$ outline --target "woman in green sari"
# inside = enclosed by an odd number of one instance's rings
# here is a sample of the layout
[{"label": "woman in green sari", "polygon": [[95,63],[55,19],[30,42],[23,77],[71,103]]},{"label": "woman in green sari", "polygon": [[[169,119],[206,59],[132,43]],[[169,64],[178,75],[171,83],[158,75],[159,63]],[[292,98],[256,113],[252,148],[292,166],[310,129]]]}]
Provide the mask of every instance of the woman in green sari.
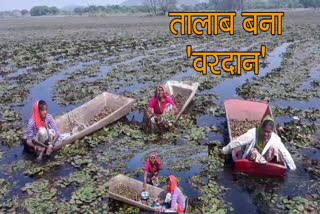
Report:
[{"label": "woman in green sari", "polygon": [[226,154],[231,153],[233,149],[240,147],[245,147],[244,152],[242,156],[243,159],[248,159],[256,162],[263,163],[273,162],[278,163],[282,163],[288,167],[292,170],[296,169],[294,162],[290,154],[284,145],[281,141],[280,137],[274,132],[275,125],[273,120],[271,116],[267,115],[263,119],[260,127],[251,129],[244,134],[238,137],[222,149],[222,153]]}]

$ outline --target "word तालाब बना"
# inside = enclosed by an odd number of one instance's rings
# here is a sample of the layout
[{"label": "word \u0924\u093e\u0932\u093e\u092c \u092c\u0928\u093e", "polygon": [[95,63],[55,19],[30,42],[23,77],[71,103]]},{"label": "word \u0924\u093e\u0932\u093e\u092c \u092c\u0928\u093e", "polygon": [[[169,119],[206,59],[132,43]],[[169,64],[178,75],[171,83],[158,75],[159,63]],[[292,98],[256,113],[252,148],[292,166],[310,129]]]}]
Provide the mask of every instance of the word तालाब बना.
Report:
[{"label": "word \u0924\u093e\u0932\u093e\u092c \u092c\u0928\u093e", "polygon": [[[236,16],[236,12],[169,12],[169,17],[176,17],[171,20],[169,28],[172,33],[176,35],[178,34],[178,31],[174,28],[175,24],[181,24],[179,28],[181,36],[186,34],[186,24],[187,26],[187,35],[191,35],[192,32],[198,35],[202,35],[205,27],[208,35],[218,35],[219,29],[223,32],[229,32],[230,36],[234,34],[234,16]],[[275,36],[275,30],[277,25],[277,34],[280,35],[282,34],[282,17],[284,16],[284,12],[242,12],[241,14],[244,19],[242,24],[243,28],[246,32],[253,33],[253,35],[258,35],[258,26],[261,31],[266,32],[271,28],[271,34]],[[198,29],[199,24],[202,29]]]}]

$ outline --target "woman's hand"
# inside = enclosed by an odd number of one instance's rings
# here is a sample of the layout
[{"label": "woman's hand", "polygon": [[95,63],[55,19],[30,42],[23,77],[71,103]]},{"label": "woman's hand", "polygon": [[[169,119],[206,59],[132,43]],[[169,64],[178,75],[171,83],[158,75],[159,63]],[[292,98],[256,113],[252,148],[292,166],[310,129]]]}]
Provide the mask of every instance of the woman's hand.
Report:
[{"label": "woman's hand", "polygon": [[37,152],[42,152],[46,149],[40,146],[36,145],[34,146],[34,150],[37,154]]},{"label": "woman's hand", "polygon": [[52,144],[49,143],[49,145],[47,149],[46,154],[49,155],[53,152],[53,148]]},{"label": "woman's hand", "polygon": [[153,115],[153,109],[152,108],[148,108],[147,113],[148,118],[150,119]]},{"label": "woman's hand", "polygon": [[156,207],[155,212],[160,212],[160,210],[161,209],[157,208]]}]

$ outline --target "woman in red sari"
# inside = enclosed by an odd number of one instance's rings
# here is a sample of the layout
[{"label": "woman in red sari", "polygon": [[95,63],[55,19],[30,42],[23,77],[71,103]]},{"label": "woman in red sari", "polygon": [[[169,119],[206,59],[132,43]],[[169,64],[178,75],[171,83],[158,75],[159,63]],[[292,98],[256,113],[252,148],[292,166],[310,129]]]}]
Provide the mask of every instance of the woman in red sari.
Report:
[{"label": "woman in red sari", "polygon": [[144,183],[143,187],[143,191],[147,190],[146,189],[146,183],[157,186],[158,184],[158,179],[159,173],[161,166],[161,162],[157,155],[156,155],[153,151],[149,156],[145,166]]}]

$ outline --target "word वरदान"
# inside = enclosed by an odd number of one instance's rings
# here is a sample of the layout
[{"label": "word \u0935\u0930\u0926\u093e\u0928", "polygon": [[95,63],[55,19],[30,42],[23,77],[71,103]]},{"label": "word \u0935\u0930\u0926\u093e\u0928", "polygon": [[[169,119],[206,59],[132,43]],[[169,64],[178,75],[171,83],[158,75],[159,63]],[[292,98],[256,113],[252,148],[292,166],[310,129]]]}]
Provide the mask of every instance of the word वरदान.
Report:
[{"label": "word \u0935\u0930\u0926\u093e\u0928", "polygon": [[[232,75],[236,74],[241,76],[241,67],[246,71],[250,71],[254,68],[255,75],[259,75],[259,56],[265,57],[266,48],[263,44],[261,47],[261,52],[192,52],[192,48],[189,44],[187,47],[187,57],[196,56],[193,62],[193,66],[196,71],[200,72],[204,75],[208,74],[207,73],[207,66],[210,66],[210,69],[213,74],[217,75],[221,75],[221,70],[215,70],[214,66],[217,66],[220,60],[220,57],[224,57],[221,62],[221,66],[224,71],[228,72]],[[227,63],[232,63],[234,60],[235,56],[237,60],[237,70],[234,65],[227,65]],[[210,56],[214,57],[214,62],[209,62],[206,58]],[[201,66],[198,65],[199,62],[201,62]],[[243,59],[240,57],[246,57]]]}]

